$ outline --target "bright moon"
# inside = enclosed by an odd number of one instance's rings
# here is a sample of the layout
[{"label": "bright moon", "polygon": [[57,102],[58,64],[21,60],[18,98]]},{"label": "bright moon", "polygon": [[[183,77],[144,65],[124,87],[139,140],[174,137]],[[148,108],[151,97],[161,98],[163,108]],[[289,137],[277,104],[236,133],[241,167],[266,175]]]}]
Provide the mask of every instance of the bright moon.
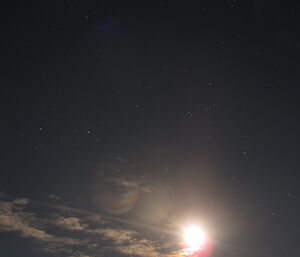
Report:
[{"label": "bright moon", "polygon": [[200,228],[196,226],[190,226],[184,230],[184,239],[187,246],[189,248],[194,251],[200,249],[203,245],[205,240],[205,236],[204,231]]}]

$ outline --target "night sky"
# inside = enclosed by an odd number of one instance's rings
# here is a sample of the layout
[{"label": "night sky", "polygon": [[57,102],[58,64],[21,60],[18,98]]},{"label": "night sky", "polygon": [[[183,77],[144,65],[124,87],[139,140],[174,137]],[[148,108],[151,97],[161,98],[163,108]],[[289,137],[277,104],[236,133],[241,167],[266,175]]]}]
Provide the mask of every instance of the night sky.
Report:
[{"label": "night sky", "polygon": [[[8,1],[1,7],[0,76],[1,93],[0,106],[1,113],[0,140],[1,167],[0,172],[0,257],[124,257],[128,256],[165,257],[195,256],[208,257],[300,257],[300,237],[299,112],[299,55],[300,37],[297,25],[299,10],[292,1],[268,0],[243,0],[177,1],[165,0],[135,1],[67,0],[63,1]],[[201,226],[206,236],[205,246],[195,253],[186,253],[182,234],[183,228],[191,223]]]}]

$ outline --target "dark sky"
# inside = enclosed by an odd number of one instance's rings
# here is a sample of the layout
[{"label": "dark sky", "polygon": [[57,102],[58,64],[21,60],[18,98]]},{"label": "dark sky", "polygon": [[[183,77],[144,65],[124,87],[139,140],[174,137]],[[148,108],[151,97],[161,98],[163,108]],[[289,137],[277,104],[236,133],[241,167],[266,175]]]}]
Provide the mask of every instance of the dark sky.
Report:
[{"label": "dark sky", "polygon": [[298,54],[300,39],[297,25],[299,8],[291,1],[270,0],[150,1],[68,1],[7,1],[1,8],[1,77],[1,111],[0,234],[1,257],[69,256],[74,257],[115,257],[138,256],[161,257],[184,256],[181,232],[184,226],[192,222],[201,225],[207,235],[207,249],[196,256],[227,257],[296,257],[300,255],[299,188],[299,67]]}]

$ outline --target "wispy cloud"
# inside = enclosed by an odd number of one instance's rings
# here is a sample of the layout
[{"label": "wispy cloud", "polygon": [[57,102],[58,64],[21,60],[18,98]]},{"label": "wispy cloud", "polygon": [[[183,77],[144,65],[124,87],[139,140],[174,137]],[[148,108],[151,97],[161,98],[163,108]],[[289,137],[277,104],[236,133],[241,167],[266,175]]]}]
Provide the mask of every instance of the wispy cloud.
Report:
[{"label": "wispy cloud", "polygon": [[102,235],[103,238],[109,240],[113,240],[115,244],[120,245],[124,243],[126,243],[132,240],[137,234],[137,232],[131,230],[117,229],[107,228],[103,228],[105,229],[98,229],[92,230],[89,232],[96,233]]},{"label": "wispy cloud", "polygon": [[146,179],[138,179],[119,177],[112,177],[114,178],[109,178],[106,180],[114,183],[116,183],[115,184],[131,188],[132,189],[146,193],[151,193],[152,190],[151,189],[150,184],[149,186],[145,180]]},{"label": "wispy cloud", "polygon": [[[111,182],[119,186],[121,186],[141,192],[148,193],[152,192],[152,186],[147,175],[140,175],[139,169],[141,164],[136,163],[132,163],[129,161],[119,156],[120,157],[113,157],[109,158],[101,164],[99,175],[109,174],[108,175],[105,180],[108,182]],[[125,173],[127,176],[120,176]]]},{"label": "wispy cloud", "polygon": [[37,219],[33,213],[27,212],[23,210],[27,205],[29,201],[26,199],[20,199],[10,202],[0,201],[0,231],[11,232],[16,232],[20,233],[24,237],[29,237],[34,239],[45,240],[51,240],[52,236],[48,234],[39,227],[39,223]]},{"label": "wispy cloud", "polygon": [[75,231],[85,231],[86,228],[87,230],[87,225],[83,224],[82,223],[80,219],[76,217],[63,217],[61,216],[56,219],[52,221],[52,223],[64,229]]},{"label": "wispy cloud", "polygon": [[[40,249],[47,252],[55,255],[59,254],[63,256],[82,257],[101,256],[105,255],[105,252],[114,252],[120,256],[147,256],[152,257],[156,256],[169,257],[172,251],[164,249],[165,243],[145,238],[143,235],[133,229],[124,229],[121,224],[113,220],[109,222],[103,222],[104,219],[98,215],[91,215],[91,213],[70,208],[66,208],[68,212],[63,211],[65,208],[57,208],[53,205],[45,211],[47,217],[36,211],[37,203],[26,199],[20,199],[14,200],[2,199],[0,202],[0,232],[12,232],[29,239],[38,244]],[[44,204],[38,207],[46,206],[50,205]],[[53,226],[59,229],[53,229]]]},{"label": "wispy cloud", "polygon": [[58,196],[54,194],[50,194],[47,196],[51,199],[56,200],[61,200],[61,197]]},{"label": "wispy cloud", "polygon": [[47,219],[41,217],[37,217],[35,213],[26,210],[30,202],[28,199],[19,199],[12,201],[6,201],[0,200],[0,232],[13,232],[18,234],[22,237],[34,240],[35,242],[40,244],[42,249],[49,252],[65,252],[67,251],[66,247],[77,245],[81,245],[85,244],[88,240],[82,240],[77,238],[58,236],[47,232],[45,227],[47,224]]},{"label": "wispy cloud", "polygon": [[118,252],[123,255],[136,256],[141,256],[156,257],[160,256],[165,257],[169,257],[171,253],[161,253],[166,244],[163,244],[160,242],[142,238],[141,234],[135,231],[131,230],[119,229],[106,228],[104,229],[100,229],[92,230],[91,233],[96,233],[102,235],[102,238],[113,242],[113,247],[110,248]]}]

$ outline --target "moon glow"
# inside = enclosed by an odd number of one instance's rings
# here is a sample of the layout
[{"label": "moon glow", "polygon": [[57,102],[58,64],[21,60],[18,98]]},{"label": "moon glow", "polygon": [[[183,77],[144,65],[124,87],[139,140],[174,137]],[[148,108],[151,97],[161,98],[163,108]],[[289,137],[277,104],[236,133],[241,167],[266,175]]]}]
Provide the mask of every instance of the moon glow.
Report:
[{"label": "moon glow", "polygon": [[202,247],[205,242],[205,234],[203,230],[199,227],[195,226],[190,226],[185,229],[184,228],[184,233],[183,235],[186,246],[192,251],[196,251],[202,248]]}]

